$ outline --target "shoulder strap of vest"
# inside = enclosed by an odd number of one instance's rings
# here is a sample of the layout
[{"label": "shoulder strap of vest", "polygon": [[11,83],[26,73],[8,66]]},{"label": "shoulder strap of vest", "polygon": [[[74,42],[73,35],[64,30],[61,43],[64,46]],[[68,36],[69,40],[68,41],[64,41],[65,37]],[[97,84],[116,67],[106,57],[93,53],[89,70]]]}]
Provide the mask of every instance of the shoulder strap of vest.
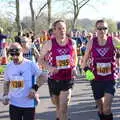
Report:
[{"label": "shoulder strap of vest", "polygon": [[111,36],[107,36],[109,37],[107,38],[108,44],[113,45],[112,37]]}]

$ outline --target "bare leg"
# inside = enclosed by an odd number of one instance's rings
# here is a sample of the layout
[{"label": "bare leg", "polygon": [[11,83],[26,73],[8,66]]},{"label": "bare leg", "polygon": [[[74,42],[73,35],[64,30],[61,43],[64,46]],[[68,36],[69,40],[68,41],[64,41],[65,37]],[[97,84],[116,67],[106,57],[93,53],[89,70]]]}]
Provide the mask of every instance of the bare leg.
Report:
[{"label": "bare leg", "polygon": [[107,115],[111,114],[111,106],[113,98],[113,95],[109,94],[110,93],[105,93],[104,98],[103,109],[103,113]]},{"label": "bare leg", "polygon": [[57,96],[53,95],[51,98],[52,103],[56,106],[56,118],[59,118],[59,96]]},{"label": "bare leg", "polygon": [[60,109],[59,113],[60,117],[59,115],[60,119],[61,120],[68,120],[68,105],[70,101],[71,95],[71,89],[67,90],[69,91],[61,91],[60,96],[60,107],[59,111]]}]

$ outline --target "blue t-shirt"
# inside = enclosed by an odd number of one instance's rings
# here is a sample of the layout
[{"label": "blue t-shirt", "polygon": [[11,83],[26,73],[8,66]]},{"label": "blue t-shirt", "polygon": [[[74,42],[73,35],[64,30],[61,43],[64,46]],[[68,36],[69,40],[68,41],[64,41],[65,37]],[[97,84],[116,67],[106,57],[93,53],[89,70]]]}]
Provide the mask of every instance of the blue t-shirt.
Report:
[{"label": "blue t-shirt", "polygon": [[82,46],[84,47],[81,47],[81,53],[83,57],[84,55],[86,50],[86,46]]}]

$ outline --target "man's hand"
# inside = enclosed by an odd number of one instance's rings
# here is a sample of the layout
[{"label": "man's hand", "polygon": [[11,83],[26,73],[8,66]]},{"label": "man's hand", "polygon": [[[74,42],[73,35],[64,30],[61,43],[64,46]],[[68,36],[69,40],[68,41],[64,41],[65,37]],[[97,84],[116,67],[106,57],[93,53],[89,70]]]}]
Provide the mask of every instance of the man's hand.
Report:
[{"label": "man's hand", "polygon": [[56,74],[59,70],[55,67],[50,66],[49,68],[48,66],[48,71],[52,74]]},{"label": "man's hand", "polygon": [[74,77],[78,77],[78,74],[76,68],[75,68],[73,69],[72,70],[72,76]]},{"label": "man's hand", "polygon": [[33,89],[31,89],[28,96],[30,99],[34,99],[35,97],[36,91]]},{"label": "man's hand", "polygon": [[38,93],[35,94],[35,99],[38,105],[39,101],[40,103],[40,98],[38,97],[40,97]]},{"label": "man's hand", "polygon": [[37,93],[36,92],[34,89],[31,89],[28,96],[30,99],[35,99],[38,105],[39,101],[40,103],[39,94]]},{"label": "man's hand", "polygon": [[9,104],[9,100],[8,95],[4,95],[6,96],[3,96],[3,102],[1,102],[5,105],[8,105]]}]

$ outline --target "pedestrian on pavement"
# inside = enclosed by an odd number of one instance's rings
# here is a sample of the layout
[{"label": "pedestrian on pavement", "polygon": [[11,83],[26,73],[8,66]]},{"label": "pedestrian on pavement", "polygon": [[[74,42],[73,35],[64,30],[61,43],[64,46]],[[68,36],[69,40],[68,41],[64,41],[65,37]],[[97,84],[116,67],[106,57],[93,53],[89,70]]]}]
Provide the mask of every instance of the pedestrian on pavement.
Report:
[{"label": "pedestrian on pavement", "polygon": [[[35,63],[30,60],[24,58],[23,55],[22,48],[19,43],[13,43],[10,45],[9,52],[10,56],[12,57],[12,61],[9,62],[6,68],[4,75],[4,81],[3,100],[3,104],[5,105],[9,104],[9,108],[10,120],[35,120],[35,107],[37,103],[36,91],[35,90],[36,82],[37,84],[37,89],[39,84],[40,87],[41,82],[40,82],[42,78],[42,82],[43,84],[43,80],[47,79],[47,78],[46,74],[43,74],[43,73]],[[34,80],[36,80],[35,77],[37,78],[37,81]]]},{"label": "pedestrian on pavement", "polygon": [[4,45],[3,44],[5,38],[6,40],[8,36],[3,34],[3,28],[0,27],[0,58],[2,55],[2,50],[4,49]]},{"label": "pedestrian on pavement", "polygon": [[[113,120],[113,115],[111,110],[111,106],[113,98],[115,91],[115,81],[117,77],[116,72],[116,48],[120,48],[120,43],[118,39],[116,38],[108,37],[107,35],[108,31],[108,27],[107,23],[103,20],[98,20],[97,19],[95,28],[96,26],[97,37],[94,37],[92,40],[88,41],[87,47],[82,63],[82,67],[85,71],[89,70],[93,73],[94,77],[94,78],[91,82],[94,98],[95,98],[98,109],[98,113],[100,120]],[[92,60],[92,62],[89,69],[87,66],[87,61],[89,58],[90,56]]]},{"label": "pedestrian on pavement", "polygon": [[[40,54],[40,61],[39,63],[43,65],[49,72],[50,73],[48,81],[50,95],[51,97],[52,103],[56,105],[56,120],[68,120],[68,105],[70,101],[71,96],[71,92],[74,82],[74,76],[76,72],[77,58],[76,45],[75,41],[66,37],[66,25],[64,21],[62,20],[58,20],[53,23],[53,30],[54,38],[53,38],[45,43],[42,48]],[[47,54],[47,58],[46,56]],[[45,59],[46,58],[48,59]]]}]

